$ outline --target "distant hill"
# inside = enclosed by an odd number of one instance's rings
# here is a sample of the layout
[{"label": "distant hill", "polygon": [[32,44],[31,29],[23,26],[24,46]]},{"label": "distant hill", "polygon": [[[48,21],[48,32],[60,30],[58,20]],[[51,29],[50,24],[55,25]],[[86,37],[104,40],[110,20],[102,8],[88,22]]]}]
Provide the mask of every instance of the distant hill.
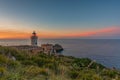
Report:
[{"label": "distant hill", "polygon": [[13,48],[0,46],[0,80],[112,80],[112,79],[116,80],[120,80],[120,71],[115,69],[109,69],[102,65],[90,59],[86,58],[76,58],[71,56],[57,55],[47,55],[43,53],[34,54],[26,52],[27,51],[21,51]]}]

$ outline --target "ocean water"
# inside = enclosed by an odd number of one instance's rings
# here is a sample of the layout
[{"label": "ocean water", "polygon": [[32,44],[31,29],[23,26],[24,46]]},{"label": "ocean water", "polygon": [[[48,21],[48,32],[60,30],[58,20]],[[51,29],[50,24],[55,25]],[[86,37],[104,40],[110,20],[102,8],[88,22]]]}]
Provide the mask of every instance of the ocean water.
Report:
[{"label": "ocean water", "polygon": [[[39,47],[40,45],[46,43],[59,44],[63,46],[64,50],[62,53],[63,54],[69,56],[73,56],[81,58],[81,57],[87,58],[85,57],[91,58],[91,59],[104,65],[111,68],[114,67],[119,68],[120,70],[120,39],[39,39],[38,43]],[[4,46],[9,45],[30,45],[30,41],[29,39],[27,40],[28,39],[21,40],[23,39],[19,40],[14,40],[10,39],[12,40],[0,40],[0,45],[6,45]]]}]

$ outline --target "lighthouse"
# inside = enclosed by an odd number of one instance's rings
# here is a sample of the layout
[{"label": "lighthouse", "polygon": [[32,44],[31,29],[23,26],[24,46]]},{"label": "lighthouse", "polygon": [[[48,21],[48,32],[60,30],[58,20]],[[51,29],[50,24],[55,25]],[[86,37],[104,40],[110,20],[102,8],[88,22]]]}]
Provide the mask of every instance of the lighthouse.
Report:
[{"label": "lighthouse", "polygon": [[37,46],[37,42],[38,38],[35,31],[33,31],[31,38],[31,45],[33,46]]}]

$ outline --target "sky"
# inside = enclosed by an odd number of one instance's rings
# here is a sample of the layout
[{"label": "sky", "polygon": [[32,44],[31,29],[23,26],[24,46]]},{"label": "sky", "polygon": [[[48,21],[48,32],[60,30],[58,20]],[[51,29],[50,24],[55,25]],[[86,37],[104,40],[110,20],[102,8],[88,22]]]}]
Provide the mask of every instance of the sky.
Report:
[{"label": "sky", "polygon": [[32,32],[35,30],[40,39],[41,38],[64,38],[71,39],[75,38],[80,39],[84,38],[89,39],[120,39],[120,0],[0,0],[0,39],[4,39],[8,38],[12,39],[13,38],[19,39],[17,38],[28,38],[30,37]]}]

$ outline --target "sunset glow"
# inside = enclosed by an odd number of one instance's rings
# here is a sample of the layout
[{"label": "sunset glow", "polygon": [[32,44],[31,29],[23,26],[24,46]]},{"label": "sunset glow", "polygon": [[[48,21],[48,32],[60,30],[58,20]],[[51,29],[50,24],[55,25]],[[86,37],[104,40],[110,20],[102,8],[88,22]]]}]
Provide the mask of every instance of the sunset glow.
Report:
[{"label": "sunset glow", "polygon": [[[81,32],[71,33],[67,33],[63,32],[65,33],[55,32],[50,32],[49,31],[47,32],[42,31],[44,32],[37,32],[37,34],[39,37],[40,38],[75,38],[80,37],[78,38],[92,37],[101,37],[108,36],[112,35],[110,36],[116,35],[120,35],[120,28],[118,27],[110,27],[106,28],[98,30],[86,32]],[[4,30],[0,31],[0,39],[10,38],[11,40],[11,38],[18,39],[23,39],[30,38],[32,31],[29,31],[29,34],[28,32],[20,31],[22,32],[18,31],[9,31],[11,30],[7,31],[2,31]]]},{"label": "sunset glow", "polygon": [[[11,1],[7,0],[1,0],[0,3],[0,39],[9,38],[21,38],[21,39],[30,37],[32,32],[35,31],[36,31],[39,38],[102,38],[120,38],[120,19],[119,15],[120,13],[119,8],[120,8],[119,4],[117,4],[115,5],[113,1],[109,2],[111,3],[103,2],[107,4],[103,4],[102,0],[101,2],[98,2],[95,0],[92,2],[84,2],[84,0],[80,0],[74,1],[74,2],[70,0],[69,3],[67,0],[65,1],[59,1],[59,2],[52,0],[54,1],[36,1],[32,2],[31,0],[29,2],[29,4],[27,0],[18,1],[12,0]],[[120,1],[116,2],[115,3],[120,3],[118,2]],[[110,5],[105,5],[108,4]]]}]

